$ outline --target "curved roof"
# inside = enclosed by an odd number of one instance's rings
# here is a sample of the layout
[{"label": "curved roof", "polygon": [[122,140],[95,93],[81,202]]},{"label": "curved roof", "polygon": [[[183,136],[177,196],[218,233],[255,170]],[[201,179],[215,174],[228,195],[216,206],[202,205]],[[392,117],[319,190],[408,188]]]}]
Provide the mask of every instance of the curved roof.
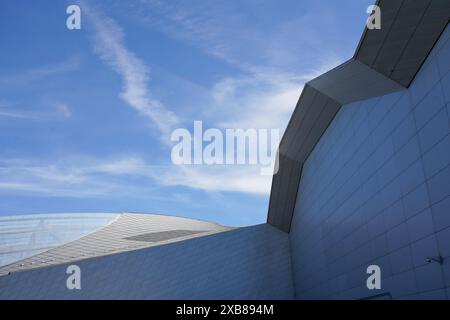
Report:
[{"label": "curved roof", "polygon": [[171,243],[230,230],[234,228],[224,226],[209,222],[179,217],[150,214],[123,213],[110,223],[76,240],[55,246],[45,251],[7,265],[0,267],[0,275],[21,271],[67,263],[96,257]]},{"label": "curved roof", "polygon": [[42,214],[26,215],[4,216],[0,217],[0,267],[7,265],[40,253],[87,235],[115,220],[120,215],[107,213],[62,213],[58,214]]}]

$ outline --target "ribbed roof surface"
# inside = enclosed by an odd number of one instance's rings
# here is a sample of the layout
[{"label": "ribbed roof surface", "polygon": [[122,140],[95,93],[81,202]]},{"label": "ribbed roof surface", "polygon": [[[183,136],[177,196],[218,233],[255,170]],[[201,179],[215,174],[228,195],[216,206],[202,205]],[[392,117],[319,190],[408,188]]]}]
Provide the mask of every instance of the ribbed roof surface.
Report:
[{"label": "ribbed roof surface", "polygon": [[32,269],[67,263],[80,260],[117,253],[165,244],[230,230],[233,228],[223,226],[209,222],[178,217],[149,214],[139,214],[123,213],[116,220],[102,228],[79,239],[59,246],[30,257],[5,266],[0,268],[0,275]]},{"label": "ribbed roof surface", "polygon": [[46,251],[53,248],[78,239],[99,229],[114,221],[120,214],[102,213],[55,213],[53,214],[38,214],[24,215],[0,216],[0,267],[2,267]]}]

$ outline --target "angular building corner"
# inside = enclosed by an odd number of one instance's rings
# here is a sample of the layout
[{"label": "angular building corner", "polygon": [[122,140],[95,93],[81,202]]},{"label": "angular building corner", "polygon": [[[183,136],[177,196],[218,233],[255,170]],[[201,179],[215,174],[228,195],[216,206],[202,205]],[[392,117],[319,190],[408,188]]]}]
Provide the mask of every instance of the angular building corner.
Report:
[{"label": "angular building corner", "polygon": [[[273,180],[268,222],[289,234],[295,294],[296,299],[369,299],[373,298],[406,299],[450,299],[450,30],[448,26],[450,15],[450,1],[377,1],[383,16],[381,30],[365,30],[355,53],[350,60],[306,84],[280,145],[280,170]],[[381,270],[381,289],[368,289],[366,281],[369,276],[366,269],[373,264]]]}]

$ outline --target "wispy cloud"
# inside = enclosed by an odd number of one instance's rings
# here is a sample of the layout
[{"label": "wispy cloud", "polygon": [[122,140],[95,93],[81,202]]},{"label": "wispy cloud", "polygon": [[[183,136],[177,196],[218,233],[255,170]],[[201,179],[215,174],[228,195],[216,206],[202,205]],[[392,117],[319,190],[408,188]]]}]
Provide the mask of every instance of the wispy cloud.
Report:
[{"label": "wispy cloud", "polygon": [[160,184],[168,186],[184,186],[196,189],[218,192],[238,192],[242,193],[266,195],[270,192],[271,181],[272,177],[267,175],[261,175],[259,167],[255,166],[222,166],[218,165],[208,166],[193,166],[175,166],[162,171],[156,178]]},{"label": "wispy cloud", "polygon": [[302,74],[298,75],[286,72],[282,72],[270,70],[263,70],[245,75],[225,77],[213,85],[211,93],[214,102],[210,110],[209,114],[215,117],[215,123],[219,126],[225,128],[276,128],[283,132],[294,109],[304,85],[309,80],[314,78],[338,64],[336,60],[330,60],[316,68]]},{"label": "wispy cloud", "polygon": [[[313,0],[300,2],[292,6],[290,14],[283,10],[274,12],[276,3],[253,1],[246,2],[245,6],[227,0],[207,1],[188,0],[180,2],[172,2],[161,0],[141,0],[137,3],[120,2],[121,7],[141,20],[176,39],[183,41],[235,66],[248,72],[257,72],[262,69],[275,69],[280,72],[310,73],[314,66],[320,65],[330,60],[342,62],[353,52],[353,46],[340,45],[340,30],[334,27],[340,24],[339,5],[323,4]],[[282,11],[285,15],[279,15]]]},{"label": "wispy cloud", "polygon": [[[142,0],[138,3],[131,5],[121,2],[119,7],[126,10],[148,25],[161,31],[176,39],[197,47],[203,51],[231,64],[240,70],[224,77],[213,85],[211,104],[204,107],[198,114],[209,116],[212,123],[227,127],[285,128],[305,82],[334,67],[345,60],[347,48],[334,45],[338,40],[333,26],[338,24],[338,16],[333,8],[310,1],[291,9],[296,12],[280,19],[272,14],[266,2],[266,10],[260,10],[261,2],[251,2],[246,4],[245,10],[229,1],[221,0],[212,2],[198,1],[169,2],[161,0]],[[249,14],[255,11],[259,14]],[[316,17],[321,17],[319,22]]]},{"label": "wispy cloud", "polygon": [[58,120],[67,119],[71,117],[72,113],[68,105],[64,103],[53,103],[49,106],[46,106],[46,110],[42,110],[42,109],[38,111],[21,108],[16,104],[0,103],[0,118],[11,118],[27,120],[47,121],[52,120]]},{"label": "wispy cloud", "polygon": [[83,3],[83,9],[87,14],[94,27],[94,35],[93,39],[95,51],[105,63],[122,77],[123,88],[120,97],[130,106],[149,119],[154,123],[164,136],[168,138],[171,130],[178,122],[176,115],[171,111],[166,109],[162,103],[153,97],[148,87],[149,77],[149,69],[145,63],[126,47],[124,38],[125,38],[124,32],[116,22],[110,18],[102,15]]},{"label": "wispy cloud", "polygon": [[245,24],[245,18],[236,14],[227,1],[202,2],[198,1],[172,2],[157,0],[141,0],[138,4],[128,9],[139,17],[140,19],[179,40],[186,41],[212,55],[229,63],[244,69],[250,68],[245,59],[246,52],[241,50],[240,54],[236,54],[236,43],[245,43],[247,47],[260,47],[260,42],[262,39],[259,34],[255,34],[255,30],[248,29]]},{"label": "wispy cloud", "polygon": [[[131,5],[139,7],[143,15],[139,17],[160,30],[234,66],[239,71],[223,77],[205,88],[205,94],[211,103],[200,109],[196,101],[185,101],[184,108],[198,111],[198,117],[191,113],[192,119],[180,119],[152,94],[149,68],[143,60],[127,47],[124,30],[113,20],[83,3],[82,10],[93,27],[93,43],[95,52],[105,64],[118,74],[123,82],[120,96],[129,106],[150,120],[164,137],[169,137],[172,129],[180,122],[189,123],[198,119],[207,120],[212,126],[236,128],[275,128],[284,129],[294,108],[304,83],[317,75],[338,64],[342,60],[340,51],[331,50],[323,36],[328,25],[333,23],[332,13],[324,15],[316,31],[314,20],[318,15],[312,13],[271,26],[270,30],[260,29],[234,8],[230,1],[199,2],[195,1],[172,2],[156,0],[142,0]],[[94,159],[82,160],[72,159],[51,164],[31,162],[23,163],[11,163],[0,168],[0,189],[12,189],[51,195],[78,196],[101,196],[123,194],[132,196],[149,195],[149,190],[163,186],[180,186],[214,192],[239,192],[267,195],[270,190],[271,176],[261,176],[257,166],[176,166],[171,163],[168,155],[167,161],[161,164],[148,163],[139,157],[125,157],[107,160]],[[47,74],[39,70],[31,73],[30,79]],[[139,184],[134,182],[128,177],[139,177]],[[121,6],[132,6],[127,2],[121,2]],[[46,73],[53,74],[50,68]]]},{"label": "wispy cloud", "polygon": [[[203,2],[194,1],[178,2],[170,2],[158,0],[143,0],[126,9],[137,15],[143,21],[176,39],[197,47],[205,52],[238,68],[241,71],[224,77],[205,89],[205,94],[211,103],[200,107],[196,101],[185,101],[184,108],[197,110],[197,116],[192,119],[182,119],[185,124],[199,119],[208,122],[211,126],[225,128],[278,128],[282,132],[286,126],[305,82],[340,63],[339,54],[327,49],[320,51],[321,46],[317,39],[319,35],[333,20],[333,13],[326,14],[320,30],[314,30],[314,18],[318,15],[313,12],[308,12],[302,16],[286,21],[280,21],[266,30],[248,22],[248,18],[227,1]],[[192,188],[213,191],[235,191],[249,193],[268,194],[272,177],[260,176],[258,167],[252,166],[243,167],[233,166],[190,166],[180,167],[169,164],[154,179],[159,185],[183,185]],[[102,45],[98,51],[104,60],[123,76],[125,85],[123,97],[134,97],[128,101],[132,106],[137,104],[134,98],[146,95],[148,76],[148,70],[141,60],[125,48],[122,30],[110,19],[96,19],[103,22],[97,27],[97,33],[101,37],[96,41]],[[305,30],[297,41],[292,41],[292,35],[298,35],[298,30]],[[127,89],[127,83],[136,90]],[[129,4],[120,2],[123,7]]]},{"label": "wispy cloud", "polygon": [[63,61],[60,61],[55,63],[38,66],[27,69],[15,71],[14,73],[3,73],[0,77],[0,85],[6,86],[22,86],[27,85],[34,82],[39,81],[52,76],[63,74],[76,71],[81,64],[81,58],[75,55],[70,57]]},{"label": "wispy cloud", "polygon": [[215,103],[210,113],[213,115],[216,125],[223,128],[275,128],[283,131],[291,114],[302,87],[303,83],[294,79],[275,77],[272,75],[261,77],[251,76],[227,77],[216,83],[212,91],[212,95]]},{"label": "wispy cloud", "polygon": [[123,180],[119,181],[117,177],[134,175],[144,171],[145,165],[138,159],[133,157],[103,160],[84,157],[73,157],[68,159],[47,163],[43,161],[23,159],[8,159],[0,160],[0,187],[4,192],[11,191],[58,197],[65,197],[80,198],[85,197],[124,196],[141,197],[150,189],[148,184],[144,186],[138,186],[132,183],[127,183]]},{"label": "wispy cloud", "polygon": [[124,196],[132,198],[149,197],[154,188],[179,186],[214,192],[229,191],[256,194],[265,194],[269,192],[271,177],[259,175],[258,168],[250,168],[242,166],[190,166],[156,165],[147,162],[136,155],[106,159],[99,159],[83,157],[60,160],[55,163],[18,159],[0,160],[0,190],[31,193],[57,197],[85,197]]}]

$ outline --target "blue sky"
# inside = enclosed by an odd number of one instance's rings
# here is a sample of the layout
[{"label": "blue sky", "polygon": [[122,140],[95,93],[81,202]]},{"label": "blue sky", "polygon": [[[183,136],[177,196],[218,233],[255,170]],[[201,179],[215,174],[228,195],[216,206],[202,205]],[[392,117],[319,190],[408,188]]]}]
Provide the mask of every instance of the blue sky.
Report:
[{"label": "blue sky", "polygon": [[[192,129],[194,120],[202,120],[208,128],[285,128],[305,82],[350,58],[355,50],[367,17],[366,10],[371,1],[263,0],[166,1],[150,0],[128,1],[34,1],[2,1],[0,14],[0,215],[53,212],[139,212],[173,214],[238,226],[264,222],[266,218],[271,176],[260,176],[258,168],[246,166],[177,166],[171,163],[170,132],[177,127]],[[81,5],[82,30],[67,30],[66,25],[66,7],[71,4]]]}]

